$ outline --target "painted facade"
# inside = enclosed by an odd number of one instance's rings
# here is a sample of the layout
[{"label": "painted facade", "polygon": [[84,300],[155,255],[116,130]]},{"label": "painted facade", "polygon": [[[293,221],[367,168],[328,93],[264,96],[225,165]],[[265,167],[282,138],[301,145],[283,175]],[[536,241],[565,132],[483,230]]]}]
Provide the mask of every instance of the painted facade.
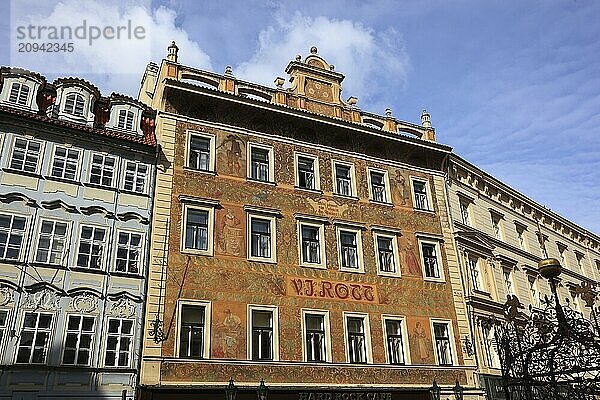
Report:
[{"label": "painted facade", "polygon": [[115,93],[103,98],[95,86],[78,78],[62,78],[50,83],[43,76],[25,70],[2,67],[0,86],[0,399],[64,398],[79,399],[101,398],[132,399],[137,383],[147,271],[156,151],[154,128],[155,113],[136,100]]},{"label": "painted facade", "polygon": [[465,389],[465,399],[478,398],[481,394],[474,381],[475,359],[463,351],[464,342],[471,340],[447,204],[444,167],[452,149],[437,143],[427,112],[423,113],[421,126],[397,120],[388,109],[383,117],[359,110],[356,97],[340,100],[342,76],[312,49],[306,59],[299,56],[286,67],[292,85],[284,89],[285,79],[277,77],[274,89],[236,79],[229,68],[221,75],[178,64],[178,49],[173,43],[160,66],[151,63],[146,71],[138,99],[157,110],[157,137],[162,150],[158,160],[151,246],[148,298],[139,394],[141,399],[221,397],[230,378],[240,389],[238,398],[253,397],[262,378],[275,398],[309,398],[321,390],[324,398],[427,398],[434,379],[447,395],[458,380]]},{"label": "painted facade", "polygon": [[504,317],[504,305],[509,295],[517,297],[524,312],[530,307],[539,307],[545,296],[550,297],[551,293],[548,282],[538,274],[537,265],[541,259],[551,257],[559,260],[563,269],[558,287],[560,301],[589,316],[589,311],[576,288],[584,284],[597,284],[600,274],[600,237],[574,224],[504,184],[458,156],[454,155],[450,159],[448,184],[449,202],[462,274],[467,307],[478,365],[478,376],[480,383],[486,390],[489,399],[504,399],[501,383],[500,359],[497,352],[492,321],[502,321]]}]

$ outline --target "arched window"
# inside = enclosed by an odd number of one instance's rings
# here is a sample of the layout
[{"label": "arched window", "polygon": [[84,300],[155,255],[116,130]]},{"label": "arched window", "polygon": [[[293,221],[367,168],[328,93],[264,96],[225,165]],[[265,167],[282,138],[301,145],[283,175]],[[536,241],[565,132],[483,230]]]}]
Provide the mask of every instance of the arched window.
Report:
[{"label": "arched window", "polygon": [[118,120],[117,127],[121,129],[132,130],[133,130],[133,124],[135,115],[134,112],[126,110],[120,110]]},{"label": "arched window", "polygon": [[82,95],[74,93],[70,93],[72,94],[67,95],[63,112],[77,116],[83,116],[84,106],[84,99]]},{"label": "arched window", "polygon": [[27,85],[16,82],[12,84],[9,99],[10,102],[21,105],[26,105],[28,100],[30,89]]}]

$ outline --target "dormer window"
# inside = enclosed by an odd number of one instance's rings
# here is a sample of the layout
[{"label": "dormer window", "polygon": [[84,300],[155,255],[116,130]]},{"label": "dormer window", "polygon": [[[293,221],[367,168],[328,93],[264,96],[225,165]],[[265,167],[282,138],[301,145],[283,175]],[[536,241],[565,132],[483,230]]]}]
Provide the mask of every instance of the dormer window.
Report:
[{"label": "dormer window", "polygon": [[64,106],[63,111],[66,113],[77,116],[83,116],[84,108],[84,98],[81,94],[72,93],[67,95]]},{"label": "dormer window", "polygon": [[119,113],[117,127],[121,129],[129,130],[133,130],[133,123],[135,115],[134,112],[126,110],[120,110]]},{"label": "dormer window", "polygon": [[30,89],[27,85],[16,82],[14,82],[11,87],[9,98],[9,102],[21,105],[27,105]]}]

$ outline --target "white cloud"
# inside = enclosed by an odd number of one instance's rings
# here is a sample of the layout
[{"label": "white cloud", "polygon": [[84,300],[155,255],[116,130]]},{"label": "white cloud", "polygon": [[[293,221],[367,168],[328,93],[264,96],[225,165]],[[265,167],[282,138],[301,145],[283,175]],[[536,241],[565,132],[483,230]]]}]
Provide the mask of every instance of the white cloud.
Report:
[{"label": "white cloud", "polygon": [[[11,34],[12,35],[11,64],[15,66],[22,66],[49,75],[49,77],[75,75],[90,79],[104,91],[113,91],[123,92],[133,95],[137,94],[138,86],[146,65],[150,61],[158,61],[165,57],[167,45],[174,39],[181,51],[185,53],[186,63],[202,68],[211,69],[210,57],[190,38],[186,32],[176,26],[176,12],[162,6],[149,12],[150,8],[134,4],[96,0],[79,1],[75,0],[65,0],[57,3],[52,7],[37,12],[30,7],[13,7]],[[132,28],[140,26],[144,29],[144,39],[129,39],[123,36],[119,39],[110,39],[102,38],[94,41],[89,46],[89,38],[82,40],[73,37],[74,49],[72,53],[67,52],[49,53],[18,53],[16,34],[18,26],[68,26],[72,29],[82,25],[85,20],[86,26],[109,27],[127,26],[130,20]],[[122,29],[121,34],[125,35],[127,31]]]},{"label": "white cloud", "polygon": [[381,98],[390,99],[394,90],[402,89],[406,82],[409,65],[409,59],[400,34],[392,29],[378,32],[359,23],[347,20],[338,20],[321,16],[313,18],[297,13],[290,18],[276,17],[274,24],[263,29],[259,34],[257,51],[251,59],[238,65],[234,70],[235,75],[246,80],[260,82],[267,85],[272,85],[275,77],[284,75],[285,66],[300,52],[307,55],[311,46],[317,46],[321,56],[336,67],[336,71],[345,74],[343,99],[353,95],[359,98],[359,106],[383,108],[372,111],[382,111],[386,105],[374,103]]}]

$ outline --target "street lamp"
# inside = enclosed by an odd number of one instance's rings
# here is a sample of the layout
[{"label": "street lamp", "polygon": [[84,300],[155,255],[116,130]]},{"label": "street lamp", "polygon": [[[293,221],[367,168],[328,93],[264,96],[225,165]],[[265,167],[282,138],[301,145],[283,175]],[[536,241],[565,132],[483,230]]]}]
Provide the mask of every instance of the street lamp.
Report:
[{"label": "street lamp", "polygon": [[462,386],[460,385],[458,380],[457,380],[455,385],[453,388],[455,399],[456,400],[463,400],[463,394],[464,390]]},{"label": "street lamp", "polygon": [[261,379],[260,384],[257,390],[258,398],[258,400],[267,400],[268,389],[266,385],[265,384],[264,379]]},{"label": "street lamp", "polygon": [[228,385],[225,389],[226,400],[235,400],[237,395],[238,389],[235,385],[233,379],[231,378]]},{"label": "street lamp", "polygon": [[432,398],[432,400],[440,400],[441,394],[441,388],[440,388],[435,380],[436,379],[434,379],[432,387],[431,386],[430,391]]}]

